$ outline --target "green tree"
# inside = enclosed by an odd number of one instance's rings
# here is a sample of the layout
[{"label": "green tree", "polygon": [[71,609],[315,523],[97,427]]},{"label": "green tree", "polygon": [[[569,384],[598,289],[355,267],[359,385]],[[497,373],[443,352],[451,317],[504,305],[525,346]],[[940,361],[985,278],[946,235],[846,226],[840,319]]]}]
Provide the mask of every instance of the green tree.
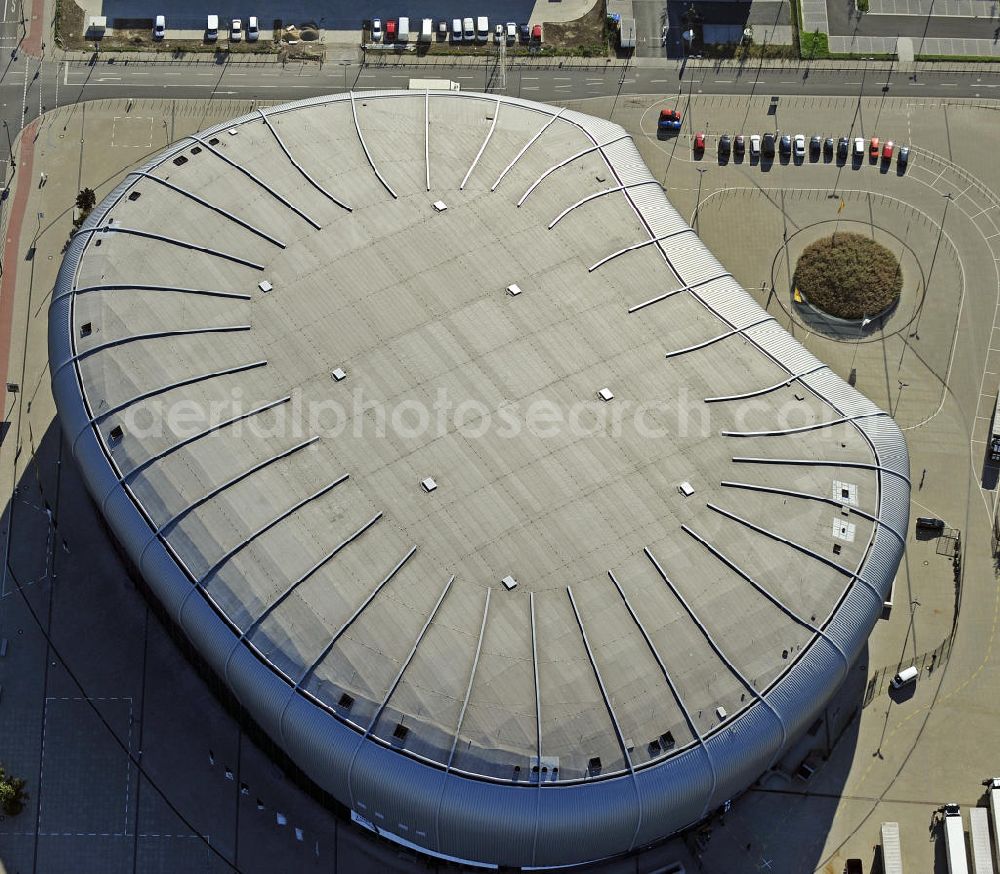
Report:
[{"label": "green tree", "polygon": [[83,223],[96,204],[96,195],[92,188],[84,188],[78,193],[75,204],[79,212],[74,224],[78,227]]},{"label": "green tree", "polygon": [[0,808],[5,814],[13,816],[20,813],[28,796],[24,789],[25,783],[23,779],[7,775],[0,765]]}]

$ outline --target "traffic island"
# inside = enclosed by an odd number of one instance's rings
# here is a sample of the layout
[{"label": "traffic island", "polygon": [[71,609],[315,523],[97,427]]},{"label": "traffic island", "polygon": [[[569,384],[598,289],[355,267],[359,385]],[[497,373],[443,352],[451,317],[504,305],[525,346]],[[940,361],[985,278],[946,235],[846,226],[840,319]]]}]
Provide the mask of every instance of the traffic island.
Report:
[{"label": "traffic island", "polygon": [[847,321],[873,321],[889,313],[898,302],[903,288],[903,272],[899,261],[889,249],[867,236],[848,232],[834,234],[816,241],[807,246],[799,257],[794,274],[794,296],[796,303],[804,303],[828,316]]}]

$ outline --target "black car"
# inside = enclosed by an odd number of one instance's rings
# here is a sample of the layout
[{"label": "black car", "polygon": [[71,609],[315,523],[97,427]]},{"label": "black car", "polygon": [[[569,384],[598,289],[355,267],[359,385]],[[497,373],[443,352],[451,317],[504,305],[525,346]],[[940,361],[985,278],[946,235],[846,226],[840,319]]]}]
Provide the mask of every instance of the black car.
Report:
[{"label": "black car", "polygon": [[821,137],[817,135],[813,135],[810,140],[809,151],[811,156],[814,158],[818,158],[821,148]]},{"label": "black car", "polygon": [[791,154],[791,147],[792,147],[790,135],[784,134],[786,135],[781,135],[779,147],[781,155],[787,156]]},{"label": "black car", "polygon": [[848,156],[850,146],[848,137],[843,136],[838,139],[837,154],[838,158],[846,160]]},{"label": "black car", "polygon": [[526,22],[519,25],[519,38],[521,43],[527,43],[530,41],[531,31],[529,26]]},{"label": "black car", "polygon": [[744,135],[736,135],[734,142],[734,153],[737,158],[742,158],[745,153],[745,140]]},{"label": "black car", "polygon": [[731,150],[731,139],[729,135],[722,135],[719,140],[718,145],[718,154],[720,158],[728,158]]},{"label": "black car", "polygon": [[941,519],[930,517],[918,517],[916,521],[916,527],[920,529],[939,531],[943,531],[945,527],[945,522]]},{"label": "black car", "polygon": [[762,146],[762,155],[766,158],[773,158],[775,153],[775,135],[770,133],[766,133],[763,135]]},{"label": "black car", "polygon": [[823,148],[824,156],[828,158],[832,157],[834,153],[834,149],[835,145],[833,137],[827,137],[824,141]]}]

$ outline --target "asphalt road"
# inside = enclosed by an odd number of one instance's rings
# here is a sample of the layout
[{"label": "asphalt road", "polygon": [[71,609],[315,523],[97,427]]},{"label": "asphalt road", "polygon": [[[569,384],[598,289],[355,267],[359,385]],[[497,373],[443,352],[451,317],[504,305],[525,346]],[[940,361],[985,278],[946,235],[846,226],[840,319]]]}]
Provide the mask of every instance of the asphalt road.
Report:
[{"label": "asphalt road", "polygon": [[[152,62],[138,61],[97,63],[40,60],[20,55],[6,58],[0,70],[0,119],[8,125],[11,136],[47,109],[83,101],[114,98],[203,98],[289,100],[352,89],[405,88],[410,77],[445,76],[459,83],[464,90],[489,90],[497,78],[483,65],[432,68],[394,65],[364,66],[357,63],[291,64],[284,68],[277,64]],[[815,69],[804,63],[797,67],[749,65],[743,68],[685,67],[675,61],[664,61],[662,66],[594,65],[583,67],[512,67],[507,76],[507,94],[548,102],[612,95],[657,94],[667,97],[690,94],[797,96],[839,96],[1000,97],[1000,71],[961,72],[938,70],[912,75],[855,65],[836,70]],[[7,160],[7,138],[0,136],[0,159]]]}]

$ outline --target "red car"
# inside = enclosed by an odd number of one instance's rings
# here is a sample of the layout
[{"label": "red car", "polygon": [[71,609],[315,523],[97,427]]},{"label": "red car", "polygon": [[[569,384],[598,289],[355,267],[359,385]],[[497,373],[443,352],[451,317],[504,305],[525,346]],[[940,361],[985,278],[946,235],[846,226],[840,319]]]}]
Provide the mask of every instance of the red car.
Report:
[{"label": "red car", "polygon": [[893,154],[894,144],[892,140],[890,140],[885,142],[884,147],[883,145],[881,156],[884,161],[891,161]]},{"label": "red car", "polygon": [[880,146],[880,140],[876,137],[872,137],[870,141],[869,151],[869,155],[872,160],[879,158]]},{"label": "red car", "polygon": [[536,44],[540,44],[542,41],[542,28],[540,24],[537,24],[533,26],[531,33],[531,41]]},{"label": "red car", "polygon": [[697,152],[701,152],[705,150],[705,136],[703,132],[697,132],[694,139],[693,149]]},{"label": "red car", "polygon": [[385,32],[385,42],[390,43],[396,42],[397,34],[397,21],[394,19],[390,19],[386,21]]}]

